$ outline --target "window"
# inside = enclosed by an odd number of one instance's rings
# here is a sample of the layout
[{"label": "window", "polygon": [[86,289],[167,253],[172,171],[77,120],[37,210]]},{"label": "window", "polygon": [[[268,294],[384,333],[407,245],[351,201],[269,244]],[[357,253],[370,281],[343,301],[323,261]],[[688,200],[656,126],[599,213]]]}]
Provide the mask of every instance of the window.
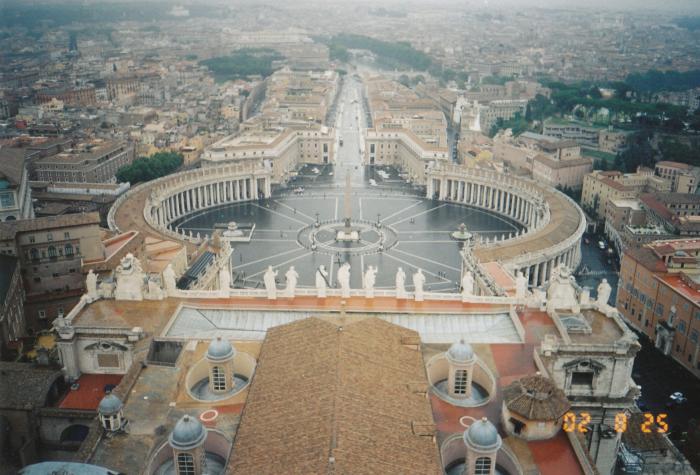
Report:
[{"label": "window", "polygon": [[14,193],[10,192],[6,192],[8,193],[4,193],[0,194],[0,207],[5,208],[10,208],[15,206],[15,204]]},{"label": "window", "polygon": [[226,390],[226,378],[225,374],[223,370],[220,366],[214,366],[211,371],[212,377],[213,389],[216,391],[222,391]]},{"label": "window", "polygon": [[700,334],[699,333],[697,329],[693,329],[690,335],[690,341],[696,344],[698,343]]},{"label": "window", "polygon": [[30,251],[30,255],[32,260],[38,260],[39,258],[39,253],[37,249],[36,248],[32,248]]},{"label": "window", "polygon": [[681,334],[685,334],[686,328],[686,324],[684,321],[680,321],[678,324],[677,329]]},{"label": "window", "polygon": [[179,453],[177,456],[177,471],[178,475],[195,475],[194,459],[192,455],[188,453]]},{"label": "window", "polygon": [[571,382],[572,386],[584,386],[592,389],[593,382],[593,378],[594,374],[591,372],[573,372]]},{"label": "window", "polygon": [[53,241],[53,238],[52,233],[47,233],[47,241]]},{"label": "window", "polygon": [[454,394],[466,394],[467,390],[468,375],[467,370],[456,370],[454,380]]},{"label": "window", "polygon": [[68,232],[64,232],[64,239],[70,239],[70,233]]},{"label": "window", "polygon": [[56,258],[57,256],[56,248],[53,246],[49,246],[48,249],[48,254],[49,258]]},{"label": "window", "polygon": [[73,256],[74,252],[73,247],[71,244],[66,244],[64,247],[64,252],[66,257],[70,257]]},{"label": "window", "polygon": [[663,304],[658,303],[656,306],[656,314],[660,316],[663,314],[664,308]]},{"label": "window", "polygon": [[491,472],[491,459],[488,457],[478,457],[475,462],[475,472],[474,470],[475,475],[489,475]]}]

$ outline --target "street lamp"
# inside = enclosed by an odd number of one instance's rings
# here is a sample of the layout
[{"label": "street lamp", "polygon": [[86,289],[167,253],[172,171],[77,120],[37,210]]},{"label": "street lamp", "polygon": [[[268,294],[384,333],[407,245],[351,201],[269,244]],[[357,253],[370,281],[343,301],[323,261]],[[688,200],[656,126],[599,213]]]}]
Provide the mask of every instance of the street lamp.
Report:
[{"label": "street lamp", "polygon": [[315,226],[318,227],[320,226],[319,217],[320,216],[319,212],[316,212],[315,215],[316,219]]},{"label": "street lamp", "polygon": [[381,215],[380,213],[377,213],[377,227],[379,228],[381,227],[381,223],[380,219]]}]

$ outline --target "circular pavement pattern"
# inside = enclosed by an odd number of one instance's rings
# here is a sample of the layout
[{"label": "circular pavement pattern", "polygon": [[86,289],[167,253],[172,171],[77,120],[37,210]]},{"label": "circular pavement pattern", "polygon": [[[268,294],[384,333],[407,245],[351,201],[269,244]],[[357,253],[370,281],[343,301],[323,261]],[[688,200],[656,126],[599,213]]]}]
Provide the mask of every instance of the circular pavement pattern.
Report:
[{"label": "circular pavement pattern", "polygon": [[407,273],[407,291],[412,289],[410,275],[420,267],[426,276],[426,290],[451,292],[458,290],[461,271],[460,242],[450,236],[463,222],[478,242],[480,237],[506,237],[521,230],[520,225],[504,217],[460,204],[435,201],[423,198],[424,191],[408,186],[395,169],[384,167],[356,167],[352,174],[352,186],[350,196],[351,224],[360,231],[360,242],[335,242],[336,231],[344,226],[345,171],[341,170],[336,174],[332,165],[303,167],[289,186],[275,190],[272,199],[220,206],[185,217],[172,225],[178,229],[209,236],[214,226],[234,221],[240,225],[256,224],[250,243],[232,242],[233,287],[261,288],[264,273],[269,265],[278,270],[278,284],[284,287],[284,274],[290,266],[294,266],[299,275],[299,286],[313,286],[315,271],[322,264],[329,272],[331,286],[336,286],[336,271],[347,260],[351,266],[351,288],[362,288],[362,274],[369,264],[378,268],[375,289],[393,289],[398,266]]}]

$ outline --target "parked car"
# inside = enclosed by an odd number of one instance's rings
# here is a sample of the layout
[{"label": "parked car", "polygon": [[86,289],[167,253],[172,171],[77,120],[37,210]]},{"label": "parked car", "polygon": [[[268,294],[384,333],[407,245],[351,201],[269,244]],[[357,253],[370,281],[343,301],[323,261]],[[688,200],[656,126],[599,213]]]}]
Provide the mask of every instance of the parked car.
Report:
[{"label": "parked car", "polygon": [[598,241],[598,245],[599,249],[604,250],[606,249],[606,244],[605,242],[601,240],[602,241]]},{"label": "parked car", "polygon": [[687,400],[687,399],[682,392],[675,392],[669,396],[669,402],[673,405],[679,405],[683,404],[688,401]]}]

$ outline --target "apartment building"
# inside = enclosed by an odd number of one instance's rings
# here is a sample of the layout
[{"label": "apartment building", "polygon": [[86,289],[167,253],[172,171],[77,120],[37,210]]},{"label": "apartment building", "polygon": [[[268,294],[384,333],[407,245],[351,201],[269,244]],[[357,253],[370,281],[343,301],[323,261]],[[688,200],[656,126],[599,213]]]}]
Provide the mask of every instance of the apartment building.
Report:
[{"label": "apartment building", "polygon": [[131,163],[134,159],[134,146],[124,142],[117,142],[94,140],[90,142],[77,145],[73,148],[51,155],[33,160],[32,165],[37,180],[49,182],[99,183],[116,182],[115,173],[122,167]]},{"label": "apartment building", "polygon": [[653,242],[639,248],[631,248],[626,251],[622,259],[617,296],[617,307],[629,324],[652,340],[659,351],[675,359],[697,377],[700,377],[700,240],[679,239]]},{"label": "apartment building", "polygon": [[671,182],[671,191],[679,193],[696,193],[700,182],[700,168],[683,163],[670,161],[658,161],[655,166],[655,174]]},{"label": "apartment building", "polygon": [[81,271],[82,266],[91,261],[105,259],[105,250],[101,240],[99,213],[81,213],[0,223],[0,254],[13,256],[19,259],[26,298],[25,313],[28,327],[35,331],[48,325],[57,315],[68,312],[77,302],[84,289],[84,276]]},{"label": "apartment building", "polygon": [[649,221],[660,226],[664,226],[668,230],[681,235],[696,235],[700,234],[700,195],[688,193],[658,193],[656,194],[643,194],[640,199],[647,213]]},{"label": "apartment building", "polygon": [[581,203],[584,208],[593,213],[601,220],[605,218],[609,200],[634,199],[643,193],[670,192],[670,182],[655,175],[652,170],[641,167],[634,173],[624,174],[618,171],[603,171],[597,170],[590,173],[584,177],[582,191]]},{"label": "apartment building", "polygon": [[26,164],[26,154],[27,150],[23,148],[5,147],[0,146],[0,221],[11,221],[21,219],[26,219],[34,217],[34,212],[31,199],[31,191],[28,181],[28,172]]},{"label": "apartment building", "polygon": [[543,135],[559,139],[573,140],[582,146],[612,153],[616,153],[621,150],[626,146],[627,137],[629,133],[624,131],[620,131],[575,121],[564,121],[557,119],[548,119],[543,125]]},{"label": "apartment building", "polygon": [[0,359],[5,359],[9,352],[10,346],[20,338],[26,334],[26,326],[23,303],[25,298],[20,269],[19,260],[15,257],[8,255],[0,254]]}]

